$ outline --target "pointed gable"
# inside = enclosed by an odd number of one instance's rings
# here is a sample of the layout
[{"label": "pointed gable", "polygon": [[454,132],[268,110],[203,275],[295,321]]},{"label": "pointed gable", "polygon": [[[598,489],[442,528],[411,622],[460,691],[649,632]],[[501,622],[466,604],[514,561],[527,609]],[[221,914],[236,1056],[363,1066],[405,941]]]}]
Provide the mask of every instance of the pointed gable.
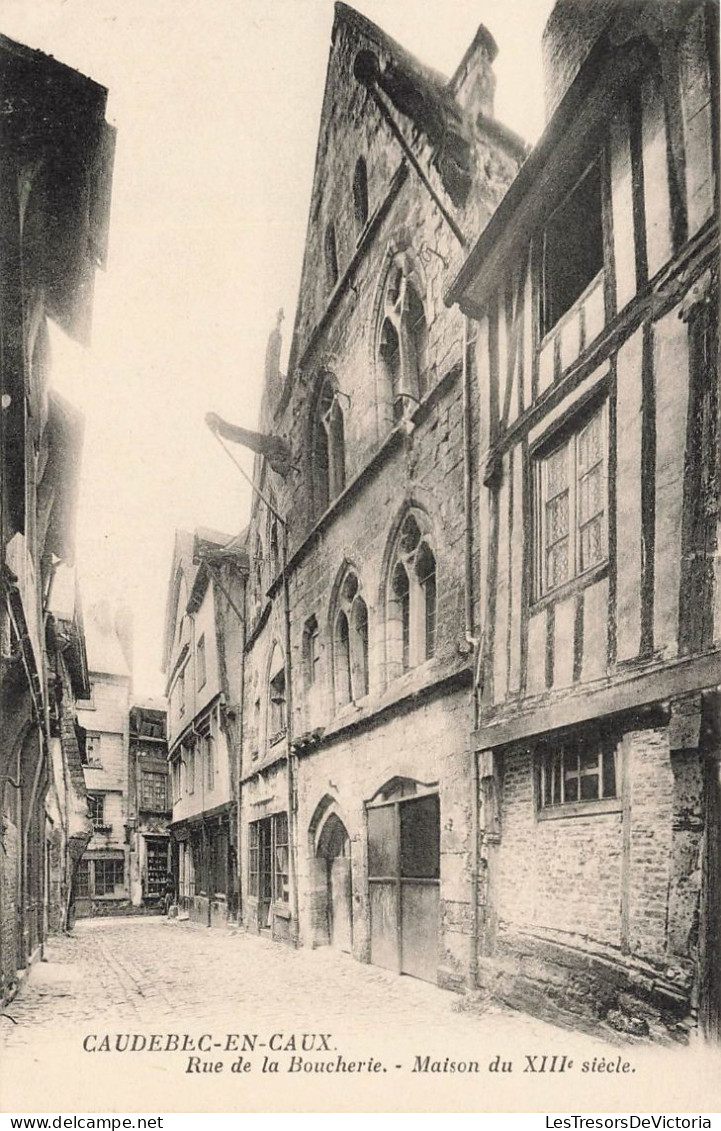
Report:
[{"label": "pointed gable", "polygon": [[[492,64],[497,48],[487,29],[481,27],[454,76],[450,80],[420,62],[372,22],[342,2],[336,4],[317,147],[303,267],[289,365],[289,376],[301,364],[310,339],[332,302],[334,291],[343,289],[345,273],[357,254],[363,231],[375,224],[407,173],[407,160],[400,144],[392,136],[367,86],[375,86],[400,132],[450,213],[462,217],[477,172],[474,145],[475,132],[492,122],[495,144],[507,150],[512,162],[503,190],[522,151],[520,142],[492,120],[494,82]],[[364,197],[359,204],[359,183]]]}]

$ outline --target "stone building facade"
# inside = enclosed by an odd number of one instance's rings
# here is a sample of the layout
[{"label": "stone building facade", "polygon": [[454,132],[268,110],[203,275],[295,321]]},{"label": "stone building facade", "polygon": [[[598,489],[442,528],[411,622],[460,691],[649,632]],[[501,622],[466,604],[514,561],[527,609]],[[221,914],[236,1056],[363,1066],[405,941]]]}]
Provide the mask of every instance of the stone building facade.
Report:
[{"label": "stone building facade", "polygon": [[129,863],[130,898],[133,907],[163,909],[171,863],[169,827],[172,811],[166,732],[166,711],[164,705],[155,700],[139,701],[135,699],[130,709],[129,730],[128,805]]},{"label": "stone building facade", "polygon": [[260,429],[286,444],[285,462],[272,452],[256,459],[254,502],[247,540],[249,558],[241,783],[242,905],[246,926],[304,946],[331,945],[365,961],[458,988],[469,983],[473,894],[469,779],[474,620],[466,599],[466,573],[476,556],[468,520],[470,449],[468,388],[464,385],[464,319],[443,304],[444,285],[462,261],[467,239],[478,234],[501,200],[525,152],[521,142],[493,118],[493,38],[482,27],[450,81],[428,70],[355,10],[336,4],[304,261],[287,377],[280,375],[278,333],[270,341]]},{"label": "stone building facade", "polygon": [[469,316],[478,398],[478,465],[473,479],[481,564],[473,579],[482,639],[475,683],[477,718],[473,733],[478,827],[478,981],[517,1005],[630,1034],[683,1038],[699,1016],[710,1036],[719,1033],[719,652],[721,602],[718,581],[718,9],[714,4],[598,3],[558,0],[544,34],[548,112],[547,128],[450,288],[447,298]]},{"label": "stone building facade", "polygon": [[172,806],[172,868],[180,913],[208,926],[224,923],[237,914],[238,898],[236,818],[239,776],[238,772],[239,730],[243,661],[245,578],[248,560],[241,540],[201,528],[194,533],[177,531],[167,600],[163,669],[167,677],[168,723],[168,750]]},{"label": "stone building facade", "polygon": [[88,342],[94,272],[105,256],[112,133],[104,120],[106,90],[51,58],[0,36],[0,66],[4,111],[0,117],[0,172],[3,184],[0,212],[0,384],[2,393],[0,439],[1,492],[0,633],[0,805],[2,820],[0,859],[0,989],[3,1001],[13,992],[20,975],[40,953],[49,926],[65,922],[67,893],[79,845],[89,832],[82,816],[83,788],[78,769],[79,752],[73,721],[73,697],[83,690],[84,672],[73,652],[83,651],[79,622],[58,625],[49,610],[57,562],[73,562],[74,515],[82,424],[73,408],[50,389],[48,325],[50,318],[77,341]]},{"label": "stone building facade", "polygon": [[78,703],[78,720],[84,731],[85,756],[83,765],[92,835],[75,877],[75,914],[79,917],[125,913],[130,906],[129,779],[129,730],[132,677],[132,637],[130,624],[123,610],[111,608],[109,602],[103,601],[90,609],[86,619],[86,634],[91,697]]}]

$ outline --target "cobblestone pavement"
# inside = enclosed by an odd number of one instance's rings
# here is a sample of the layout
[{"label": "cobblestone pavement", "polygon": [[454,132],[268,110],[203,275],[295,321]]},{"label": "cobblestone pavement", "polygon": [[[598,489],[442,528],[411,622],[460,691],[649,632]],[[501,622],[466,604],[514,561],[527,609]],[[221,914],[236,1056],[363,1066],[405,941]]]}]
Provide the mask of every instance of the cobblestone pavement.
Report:
[{"label": "cobblestone pavement", "polygon": [[[492,1110],[511,1103],[529,1083],[525,1055],[554,1055],[572,1058],[602,1056],[615,1061],[620,1050],[496,1006],[468,1010],[465,999],[418,980],[398,976],[325,949],[296,950],[229,928],[212,929],[160,918],[81,920],[73,935],[53,939],[0,1022],[2,1058],[1,1109],[7,1111],[337,1110],[339,1081],[351,1110]],[[558,1098],[575,1071],[531,1075],[534,1108],[566,1109]],[[340,1057],[381,1062],[378,1073],[292,1069],[293,1055],[313,1064],[335,1062]],[[446,1059],[479,1064],[478,1072],[421,1072],[414,1066],[426,1056],[442,1064]],[[256,1035],[256,1051],[243,1057],[250,1071],[232,1073],[245,1034]],[[168,1048],[168,1033],[196,1044],[203,1033],[210,1050]],[[329,1049],[301,1050],[302,1034],[328,1034]],[[109,1033],[111,1052],[84,1052],[83,1040],[96,1048]],[[510,1073],[488,1071],[497,1058],[513,1065]],[[137,1034],[135,1053],[121,1048],[128,1034]],[[621,1058],[642,1063],[645,1052],[632,1049]],[[264,1056],[278,1063],[277,1073],[262,1071]],[[151,1034],[161,1034],[157,1053],[146,1049]],[[610,1110],[608,1089],[600,1110]],[[211,1073],[206,1066],[220,1063],[222,1068]],[[272,1044],[292,1047],[271,1051]]]}]

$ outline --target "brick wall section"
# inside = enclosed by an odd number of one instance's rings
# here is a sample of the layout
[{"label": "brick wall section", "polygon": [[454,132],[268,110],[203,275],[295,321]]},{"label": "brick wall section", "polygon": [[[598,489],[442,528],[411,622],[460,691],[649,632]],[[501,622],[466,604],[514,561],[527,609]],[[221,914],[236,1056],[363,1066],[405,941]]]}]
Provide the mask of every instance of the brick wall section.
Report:
[{"label": "brick wall section", "polygon": [[[629,842],[625,865],[621,812],[539,821],[535,810],[532,754],[526,750],[506,754],[503,773],[502,822],[497,899],[499,942],[494,959],[480,958],[480,982],[520,1007],[559,1019],[573,1015],[574,1023],[592,1027],[598,1023],[622,1033],[659,1039],[685,1039],[693,1020],[694,964],[697,955],[703,821],[703,782],[698,749],[670,750],[670,729],[660,726],[627,732],[619,740],[618,785],[621,793],[621,757],[628,758]],[[627,945],[623,936],[622,905],[628,905]]]},{"label": "brick wall section", "polygon": [[665,728],[638,732],[629,736],[631,805],[630,890],[630,943],[632,952],[651,958],[661,958],[665,952],[667,903],[671,862],[674,783],[669,752],[668,733]]},{"label": "brick wall section", "polygon": [[619,945],[621,814],[608,814],[552,820],[537,820],[533,787],[533,759],[529,752],[507,755],[503,779],[503,838],[501,852],[501,865],[499,915],[507,926],[540,927],[589,937],[604,943]]}]

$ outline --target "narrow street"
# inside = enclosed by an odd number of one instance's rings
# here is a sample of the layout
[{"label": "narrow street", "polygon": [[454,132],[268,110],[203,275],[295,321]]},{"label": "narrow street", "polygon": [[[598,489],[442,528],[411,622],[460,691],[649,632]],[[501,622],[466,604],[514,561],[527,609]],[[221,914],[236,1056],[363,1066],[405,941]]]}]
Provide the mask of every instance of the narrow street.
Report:
[{"label": "narrow street", "polygon": [[[422,981],[397,976],[325,949],[296,951],[232,929],[212,930],[159,917],[80,920],[73,935],[54,939],[2,1019],[2,1110],[67,1112],[237,1110],[434,1110],[565,1109],[582,1081],[587,1103],[598,1086],[598,1104],[605,1111],[621,1106],[628,1076],[580,1076],[581,1058],[623,1059],[655,1079],[661,1053],[640,1048],[622,1050],[499,1007],[465,1009],[463,999]],[[571,1057],[575,1067],[549,1074],[528,1073],[526,1056]],[[345,1061],[381,1062],[378,1070],[298,1070],[298,1056],[315,1064],[336,1064],[339,1056]],[[478,1067],[419,1071],[416,1057],[434,1062],[478,1062]],[[255,1051],[243,1053],[247,1072],[230,1071],[241,1052],[244,1034],[257,1041]],[[488,1069],[497,1056],[514,1066],[504,1073]],[[311,1038],[314,1048],[302,1050],[303,1033],[331,1035]],[[278,1064],[277,1072],[262,1071],[265,1057]],[[106,1033],[111,1051],[102,1051]]]}]

